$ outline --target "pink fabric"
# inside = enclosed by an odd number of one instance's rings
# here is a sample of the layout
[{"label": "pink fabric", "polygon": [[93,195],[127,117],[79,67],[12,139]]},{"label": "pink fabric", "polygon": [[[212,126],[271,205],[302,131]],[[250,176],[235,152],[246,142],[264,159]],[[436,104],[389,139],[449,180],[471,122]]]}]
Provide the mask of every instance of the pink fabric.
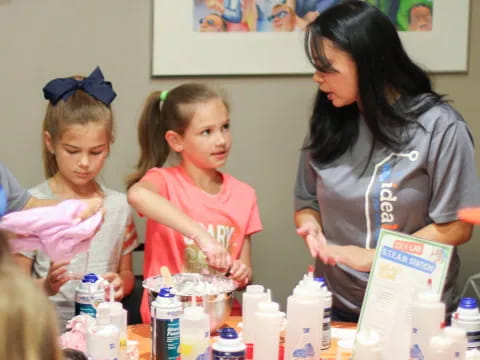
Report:
[{"label": "pink fabric", "polygon": [[82,200],[66,200],[54,206],[42,207],[21,211],[11,213],[3,217],[0,221],[0,228],[19,235],[20,236],[10,241],[10,246],[14,252],[30,251],[38,249],[48,255],[53,262],[62,261],[69,261],[78,253],[88,251],[91,238],[95,235],[97,227],[101,224],[102,218],[102,214],[100,211],[89,218],[80,222],[76,218],[86,205]]},{"label": "pink fabric", "polygon": [[[262,230],[255,192],[252,187],[227,174],[222,174],[223,180],[221,190],[215,195],[209,194],[199,188],[188,176],[181,166],[169,168],[151,168],[142,179],[155,185],[159,193],[173,204],[199,223],[203,225],[207,232],[227,249],[234,260],[239,258],[245,237]],[[208,268],[205,257],[193,241],[170,228],[151,220],[147,220],[144,259],[144,278],[159,274],[160,267],[166,265],[173,274],[183,272],[201,272]],[[144,294],[141,307],[142,320],[148,324],[150,317],[146,293]]]},{"label": "pink fabric", "polygon": [[66,326],[67,330],[71,330],[64,333],[60,336],[60,344],[62,348],[69,348],[81,351],[85,353],[86,352],[87,332],[88,328],[95,325],[96,323],[95,319],[89,315],[85,314],[80,315],[76,316],[69,321]]}]

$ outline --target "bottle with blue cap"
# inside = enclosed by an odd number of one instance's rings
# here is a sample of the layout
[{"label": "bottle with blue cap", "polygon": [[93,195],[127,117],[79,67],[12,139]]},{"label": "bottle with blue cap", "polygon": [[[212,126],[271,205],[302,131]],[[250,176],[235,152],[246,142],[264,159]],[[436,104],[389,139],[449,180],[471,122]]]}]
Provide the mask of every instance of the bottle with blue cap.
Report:
[{"label": "bottle with blue cap", "polygon": [[242,342],[240,340],[237,333],[234,328],[228,327],[224,327],[219,330],[219,338],[212,346],[212,353],[213,357],[212,360],[245,360],[246,349],[246,345]]},{"label": "bottle with blue cap", "polygon": [[103,303],[105,300],[105,291],[104,284],[105,282],[103,278],[94,273],[89,273],[84,275],[79,285],[75,290],[75,315],[83,314],[87,314],[93,317],[96,317],[97,308],[99,304]]},{"label": "bottle with blue cap", "polygon": [[151,304],[152,322],[152,360],[178,360],[180,357],[180,317],[182,313],[182,304],[172,291],[172,288],[162,288],[155,299]]},{"label": "bottle with blue cap", "polygon": [[480,349],[480,313],[476,299],[471,297],[466,297],[462,298],[456,311],[452,314],[451,323],[452,327],[462,328],[466,330],[467,338],[467,350]]}]

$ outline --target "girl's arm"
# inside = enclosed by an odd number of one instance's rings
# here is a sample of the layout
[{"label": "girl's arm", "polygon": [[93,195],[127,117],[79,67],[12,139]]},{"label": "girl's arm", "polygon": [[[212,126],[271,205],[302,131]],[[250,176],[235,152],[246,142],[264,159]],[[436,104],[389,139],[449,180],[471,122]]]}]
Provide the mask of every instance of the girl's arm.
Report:
[{"label": "girl's arm", "polygon": [[325,264],[335,265],[337,261],[334,253],[327,244],[327,241],[322,231],[321,225],[321,219],[320,212],[311,208],[304,208],[295,212],[295,223],[297,227],[297,234],[303,238],[313,258],[320,258]]},{"label": "girl's arm", "polygon": [[[70,279],[67,273],[68,271],[67,266],[70,262],[60,262],[56,263],[51,263],[46,278],[38,278],[34,280],[39,286],[43,288],[48,296],[52,296],[58,293],[59,289],[67,282],[70,280]],[[30,277],[32,273],[33,263],[33,259],[30,258],[21,254],[14,254],[14,259],[21,269],[25,270],[25,271]]]},{"label": "girl's arm", "polygon": [[243,244],[239,259],[233,261],[230,270],[229,268],[230,277],[239,284],[240,289],[245,286],[251,282],[253,273],[251,263],[251,240],[250,236],[246,236]]},{"label": "girl's arm", "polygon": [[140,181],[133,185],[128,191],[128,201],[133,208],[148,218],[169,227],[194,240],[202,252],[206,255],[209,265],[220,270],[225,270],[229,267],[231,262],[230,257],[226,249],[220,244],[198,223],[192,219],[162,196],[157,193],[155,185],[147,181]]}]

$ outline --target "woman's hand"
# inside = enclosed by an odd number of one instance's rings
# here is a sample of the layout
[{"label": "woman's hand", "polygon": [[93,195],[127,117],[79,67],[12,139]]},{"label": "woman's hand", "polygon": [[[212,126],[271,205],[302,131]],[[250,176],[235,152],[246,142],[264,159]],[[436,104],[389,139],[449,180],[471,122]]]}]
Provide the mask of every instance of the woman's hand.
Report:
[{"label": "woman's hand", "polygon": [[70,280],[70,278],[67,273],[68,273],[67,264],[68,266],[69,262],[59,262],[55,263],[51,262],[47,275],[44,282],[44,286],[46,293],[50,296],[57,294],[59,290],[64,284]]},{"label": "woman's hand", "polygon": [[[114,295],[114,300],[116,301],[120,301],[124,296],[124,290],[123,281],[119,274],[114,272],[108,272],[101,275],[106,280],[112,285],[113,285]],[[106,296],[106,300],[109,301],[110,299],[110,288],[106,288],[108,289],[105,289]]]},{"label": "woman's hand", "polygon": [[227,275],[237,283],[239,287],[243,287],[247,285],[249,282],[251,277],[252,271],[252,269],[241,261],[242,260],[234,260],[228,272],[227,271]]},{"label": "woman's hand", "polygon": [[370,272],[375,254],[375,249],[367,249],[356,246],[351,245],[341,246],[333,245],[329,246],[331,252],[334,253],[337,260],[337,263],[346,265],[347,266],[358,271],[365,272]]},{"label": "woman's hand", "polygon": [[313,258],[318,258],[326,264],[333,265],[337,263],[336,255],[330,248],[327,244],[327,241],[323,233],[318,225],[312,222],[308,222],[297,228],[297,234],[303,238],[310,253]]}]

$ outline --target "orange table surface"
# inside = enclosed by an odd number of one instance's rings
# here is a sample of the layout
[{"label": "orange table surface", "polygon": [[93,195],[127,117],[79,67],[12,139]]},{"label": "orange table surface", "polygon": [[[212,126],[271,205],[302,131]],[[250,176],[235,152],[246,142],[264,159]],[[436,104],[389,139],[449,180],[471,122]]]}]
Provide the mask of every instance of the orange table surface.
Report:
[{"label": "orange table surface", "polygon": [[[151,341],[150,324],[139,324],[137,325],[129,325],[127,331],[128,340],[134,340],[138,341],[139,359],[144,360],[151,360]],[[332,338],[331,345],[329,349],[323,351],[321,355],[321,360],[336,360],[337,346],[336,339]],[[225,325],[235,328],[239,331],[238,324],[241,321],[241,317],[231,317],[227,320]],[[354,323],[343,323],[333,322],[331,327],[354,329],[357,325]]]}]

